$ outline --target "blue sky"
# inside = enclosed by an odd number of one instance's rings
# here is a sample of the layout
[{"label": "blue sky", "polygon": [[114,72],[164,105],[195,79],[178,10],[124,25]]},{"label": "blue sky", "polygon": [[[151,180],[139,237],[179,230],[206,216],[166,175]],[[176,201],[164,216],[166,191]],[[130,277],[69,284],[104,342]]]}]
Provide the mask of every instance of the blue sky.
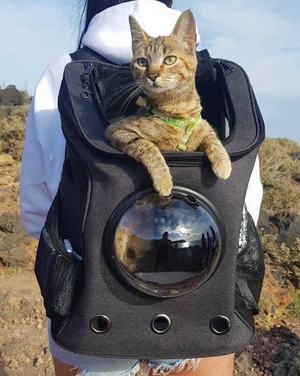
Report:
[{"label": "blue sky", "polygon": [[[300,104],[300,0],[174,0],[174,8],[181,10],[190,8],[194,13],[202,40],[201,48],[208,48],[212,56],[225,58],[239,63],[248,73],[266,123],[267,135],[271,137],[288,137],[300,143],[299,118],[298,111]],[[0,0],[0,28],[1,32],[0,47],[1,54],[0,65],[0,86],[14,84],[20,89],[26,88],[32,94],[39,78],[46,66],[59,55],[71,52],[76,49],[80,3],[76,0]]]}]

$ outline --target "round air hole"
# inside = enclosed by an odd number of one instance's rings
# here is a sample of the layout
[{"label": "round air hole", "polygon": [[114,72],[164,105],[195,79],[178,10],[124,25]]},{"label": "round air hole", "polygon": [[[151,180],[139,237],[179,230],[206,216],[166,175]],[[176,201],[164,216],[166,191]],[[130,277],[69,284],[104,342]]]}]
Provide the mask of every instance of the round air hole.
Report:
[{"label": "round air hole", "polygon": [[210,327],[213,333],[217,334],[218,335],[223,335],[229,332],[231,328],[231,323],[229,319],[225,316],[217,316],[211,320]]},{"label": "round air hole", "polygon": [[101,315],[90,320],[90,328],[94,333],[99,334],[103,334],[109,331],[111,327],[111,323],[110,319],[107,316]]},{"label": "round air hole", "polygon": [[154,333],[159,334],[164,334],[168,332],[171,327],[171,322],[170,318],[166,315],[162,314],[159,314],[152,319],[151,324],[151,328]]}]

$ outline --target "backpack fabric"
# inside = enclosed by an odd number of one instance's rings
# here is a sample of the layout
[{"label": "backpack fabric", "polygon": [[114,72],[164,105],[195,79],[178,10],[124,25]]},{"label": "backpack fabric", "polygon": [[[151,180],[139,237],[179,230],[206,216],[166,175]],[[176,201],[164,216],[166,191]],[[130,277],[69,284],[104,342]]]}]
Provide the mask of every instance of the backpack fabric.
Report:
[{"label": "backpack fabric", "polygon": [[[174,195],[180,197],[196,197],[213,217],[220,233],[221,243],[215,247],[219,256],[214,268],[199,285],[174,296],[148,294],[131,283],[117,269],[113,251],[116,226],[127,209],[144,197],[153,193],[152,182],[144,166],[115,149],[105,139],[104,132],[109,123],[119,117],[118,110],[127,99],[121,95],[123,86],[131,82],[129,65],[117,66],[85,48],[70,56],[75,60],[66,67],[59,97],[59,106],[63,131],[67,144],[66,156],[59,190],[49,211],[39,242],[35,270],[44,300],[47,315],[51,320],[51,333],[55,342],[66,349],[84,355],[119,358],[191,358],[223,355],[238,351],[250,341],[254,332],[253,314],[258,313],[258,304],[264,273],[263,254],[255,226],[245,206],[245,195],[259,147],[264,138],[264,124],[249,80],[244,70],[232,61],[211,58],[206,50],[198,53],[198,67],[196,83],[204,108],[202,115],[215,127],[232,160],[232,175],[225,181],[216,178],[205,155],[200,152],[163,152],[165,159],[170,168],[174,184]],[[213,235],[202,241],[201,252],[210,252]],[[134,95],[125,110],[127,116],[137,110]],[[207,256],[205,263],[212,266],[213,261]]]}]

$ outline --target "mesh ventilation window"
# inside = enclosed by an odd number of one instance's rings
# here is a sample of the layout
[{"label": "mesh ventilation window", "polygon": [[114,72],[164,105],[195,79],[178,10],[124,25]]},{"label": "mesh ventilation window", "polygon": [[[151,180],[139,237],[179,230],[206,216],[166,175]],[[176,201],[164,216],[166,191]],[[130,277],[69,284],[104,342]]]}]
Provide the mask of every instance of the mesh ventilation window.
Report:
[{"label": "mesh ventilation window", "polygon": [[[111,124],[125,117],[139,113],[141,108],[136,105],[137,98],[141,95],[142,91],[134,81],[129,63],[121,66],[106,64],[96,64],[96,87],[101,99],[101,112],[104,112],[107,119]],[[196,82],[198,91],[202,100],[205,104],[202,115],[215,129],[220,139],[224,140],[229,137],[232,130],[233,124],[230,114],[232,115],[232,109],[228,101],[227,95],[224,90],[220,73],[213,78],[217,81],[211,81],[212,78],[206,76],[206,71],[199,67],[196,76]]]},{"label": "mesh ventilation window", "polygon": [[189,192],[185,189],[174,188],[172,197],[168,199],[162,198],[156,193],[135,195],[121,203],[113,215],[108,226],[110,230],[108,237],[108,255],[117,274],[135,288],[148,294],[163,297],[170,297],[187,293],[204,284],[216,269],[220,261],[225,243],[223,226],[217,211],[205,198],[194,192]]}]

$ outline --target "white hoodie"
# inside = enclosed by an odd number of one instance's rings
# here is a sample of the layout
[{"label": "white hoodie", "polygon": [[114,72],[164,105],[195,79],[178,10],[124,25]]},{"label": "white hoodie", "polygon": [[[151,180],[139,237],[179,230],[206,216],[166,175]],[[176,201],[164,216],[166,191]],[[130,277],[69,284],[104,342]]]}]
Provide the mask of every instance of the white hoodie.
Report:
[{"label": "white hoodie", "polygon": [[[27,120],[20,185],[20,207],[22,220],[27,232],[35,238],[39,238],[40,233],[50,206],[58,189],[65,153],[65,140],[62,134],[60,116],[57,107],[58,94],[62,79],[64,68],[71,60],[70,55],[63,55],[50,64],[42,76],[37,86],[30,108]],[[88,47],[107,59],[117,64],[129,63],[132,57],[131,44],[131,36],[128,17],[131,14],[137,19],[143,28],[150,36],[167,35],[171,33],[178,18],[181,13],[176,10],[168,8],[162,3],[154,0],[142,0],[124,3],[110,8],[98,14],[93,18],[81,44]],[[250,181],[246,199],[247,206],[255,222],[257,222],[262,195],[262,188],[260,182],[258,160]],[[198,34],[198,44],[201,38]]]}]

